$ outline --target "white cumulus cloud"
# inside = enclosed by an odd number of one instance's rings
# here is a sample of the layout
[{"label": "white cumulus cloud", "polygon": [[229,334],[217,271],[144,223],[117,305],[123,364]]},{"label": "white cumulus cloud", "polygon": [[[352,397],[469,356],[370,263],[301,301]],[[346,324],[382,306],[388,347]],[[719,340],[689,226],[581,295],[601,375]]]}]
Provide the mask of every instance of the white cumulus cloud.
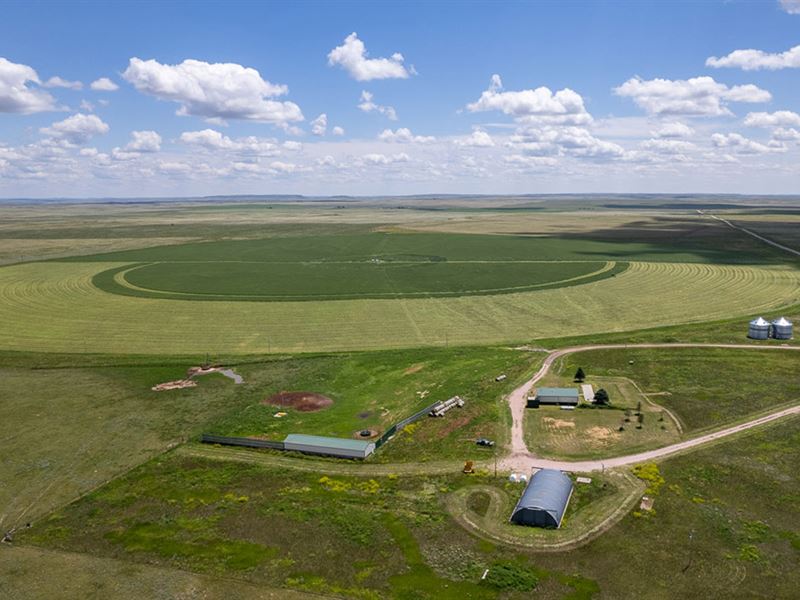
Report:
[{"label": "white cumulus cloud", "polygon": [[783,142],[784,141],[800,141],[800,133],[797,129],[791,128],[776,128],[772,133],[772,139]]},{"label": "white cumulus cloud", "polygon": [[716,82],[712,77],[703,76],[684,80],[655,79],[646,81],[635,76],[613,90],[617,95],[631,98],[641,108],[652,115],[718,116],[731,114],[726,102],[742,102],[749,103],[766,102],[771,99],[770,93],[751,84],[729,87],[724,84]]},{"label": "white cumulus cloud", "polygon": [[58,76],[53,76],[43,83],[42,86],[48,88],[64,88],[74,90],[81,90],[83,86],[82,82],[78,81],[70,81],[62,78]]},{"label": "white cumulus cloud", "polygon": [[239,119],[281,124],[304,120],[300,108],[293,102],[272,100],[289,92],[287,86],[271,83],[263,79],[257,70],[233,63],[211,63],[190,59],[176,65],[161,64],[155,60],[143,60],[133,57],[122,76],[141,92],[162,99],[179,103],[178,116],[192,115],[216,120]]},{"label": "white cumulus cloud", "polygon": [[519,130],[508,142],[507,146],[527,156],[560,156],[567,155],[577,157],[600,159],[611,159],[623,157],[625,153],[624,149],[616,143],[610,142],[597,138],[587,129],[575,126],[561,127],[548,126],[544,128],[531,128]]},{"label": "white cumulus cloud", "polygon": [[491,137],[487,132],[480,130],[476,130],[470,135],[457,138],[453,141],[456,145],[466,147],[491,147],[495,145]]},{"label": "white cumulus cloud", "polygon": [[143,153],[158,152],[161,146],[162,138],[157,132],[149,130],[143,131],[131,131],[131,141],[125,146],[124,150],[131,152],[139,152]]},{"label": "white cumulus cloud", "polygon": [[771,113],[763,112],[752,112],[747,114],[744,120],[744,125],[754,127],[779,127],[796,126],[800,127],[800,114],[791,111],[784,110]]},{"label": "white cumulus cloud", "polygon": [[69,144],[78,145],[85,143],[94,136],[102,135],[108,132],[110,127],[97,116],[78,113],[61,121],[53,123],[51,126],[40,129],[41,133],[58,140],[61,140]]},{"label": "white cumulus cloud", "polygon": [[399,53],[395,53],[389,58],[369,58],[364,44],[355,32],[346,37],[342,45],[331,50],[328,55],[328,63],[332,66],[340,66],[354,79],[358,81],[369,81],[379,79],[388,79],[395,78],[404,79],[414,72],[413,68],[407,69],[404,65],[404,57]]},{"label": "white cumulus cloud", "polygon": [[45,111],[56,110],[54,98],[49,94],[40,90],[30,87],[29,84],[40,84],[40,80],[36,72],[32,67],[22,64],[14,63],[0,56],[0,112],[28,114]]},{"label": "white cumulus cloud", "polygon": [[491,80],[490,87],[482,93],[478,101],[466,105],[469,112],[498,111],[511,116],[522,122],[529,122],[576,125],[589,123],[593,120],[586,110],[581,95],[568,88],[553,93],[547,86],[517,91],[502,91],[502,82],[500,76],[495,74]]},{"label": "white cumulus cloud", "polygon": [[678,138],[689,137],[694,134],[694,129],[684,123],[675,121],[677,122],[669,122],[665,123],[658,129],[652,132],[653,135],[658,138]]},{"label": "white cumulus cloud", "polygon": [[688,153],[697,149],[696,145],[690,142],[683,140],[658,138],[644,141],[640,146],[644,149],[663,154],[673,154]]},{"label": "white cumulus cloud", "polygon": [[376,104],[373,100],[373,94],[367,91],[362,91],[360,98],[360,103],[356,106],[364,112],[372,112],[374,111],[384,115],[391,120],[397,120],[397,115],[395,110],[392,106],[388,106]]},{"label": "white cumulus cloud", "polygon": [[340,126],[334,126],[331,131],[334,136],[342,136],[345,134],[345,130]]},{"label": "white cumulus cloud", "polygon": [[721,58],[711,57],[706,60],[706,66],[717,68],[726,67],[740,68],[746,71],[759,70],[777,70],[789,68],[800,68],[800,44],[786,51],[778,53],[770,53],[754,49],[748,49],[736,50]]},{"label": "white cumulus cloud", "polygon": [[379,153],[371,153],[361,156],[364,163],[376,165],[386,165],[396,163],[401,163],[408,162],[410,159],[409,155],[405,153],[400,153],[392,155],[387,155]]},{"label": "white cumulus cloud", "polygon": [[179,141],[185,144],[203,148],[207,150],[225,150],[241,154],[246,154],[262,156],[272,156],[280,153],[276,140],[269,138],[261,138],[253,136],[232,139],[213,129],[206,129],[198,131],[183,132],[179,137]]},{"label": "white cumulus cloud", "polygon": [[784,11],[790,14],[800,14],[800,0],[779,0],[780,5]]},{"label": "white cumulus cloud", "polygon": [[207,129],[199,131],[183,132],[180,136],[180,141],[187,144],[195,145],[213,149],[233,149],[235,145],[231,139],[218,131],[211,129]]},{"label": "white cumulus cloud", "polygon": [[107,77],[102,77],[90,83],[90,88],[95,91],[107,91],[109,92],[118,90],[119,86]]},{"label": "white cumulus cloud", "polygon": [[716,147],[731,150],[738,153],[745,154],[762,154],[775,151],[777,149],[782,149],[782,147],[776,148],[768,146],[745,137],[737,133],[724,134],[716,133],[711,136],[712,144]]},{"label": "white cumulus cloud", "polygon": [[409,128],[399,128],[395,130],[385,129],[377,136],[380,141],[402,143],[428,143],[433,142],[437,139],[432,136],[424,136],[414,135]]},{"label": "white cumulus cloud", "polygon": [[319,136],[325,136],[327,129],[327,117],[326,113],[322,113],[310,123],[312,134]]}]

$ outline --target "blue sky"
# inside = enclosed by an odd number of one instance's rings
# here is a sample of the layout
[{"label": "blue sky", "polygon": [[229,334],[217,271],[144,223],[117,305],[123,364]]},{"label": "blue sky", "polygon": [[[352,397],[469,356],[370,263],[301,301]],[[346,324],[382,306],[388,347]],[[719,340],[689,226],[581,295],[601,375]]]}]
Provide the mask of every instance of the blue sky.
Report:
[{"label": "blue sky", "polygon": [[[407,2],[181,3],[5,2],[0,27],[0,197],[273,193],[338,194],[600,192],[713,192],[796,193],[800,179],[800,86],[800,1],[774,0],[711,2]],[[90,85],[103,77],[108,81],[97,91]]]}]

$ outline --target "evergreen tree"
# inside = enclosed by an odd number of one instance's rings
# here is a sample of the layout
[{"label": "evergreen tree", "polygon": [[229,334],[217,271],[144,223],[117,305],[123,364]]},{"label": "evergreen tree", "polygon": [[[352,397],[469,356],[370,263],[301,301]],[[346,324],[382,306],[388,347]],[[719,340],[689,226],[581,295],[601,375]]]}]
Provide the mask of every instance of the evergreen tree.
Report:
[{"label": "evergreen tree", "polygon": [[601,388],[595,394],[595,404],[601,406],[607,405],[610,401],[609,396],[605,389]]}]

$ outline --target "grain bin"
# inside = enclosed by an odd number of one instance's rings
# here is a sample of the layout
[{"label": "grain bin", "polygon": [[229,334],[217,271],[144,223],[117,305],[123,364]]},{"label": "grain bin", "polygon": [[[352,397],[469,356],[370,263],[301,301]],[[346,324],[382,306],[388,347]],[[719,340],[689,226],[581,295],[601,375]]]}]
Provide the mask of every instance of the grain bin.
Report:
[{"label": "grain bin", "polygon": [[781,317],[772,321],[772,334],[775,339],[781,339],[785,340],[792,339],[793,335],[793,323],[784,317]]},{"label": "grain bin", "polygon": [[748,337],[752,339],[768,339],[770,334],[770,323],[762,317],[758,317],[749,323]]}]

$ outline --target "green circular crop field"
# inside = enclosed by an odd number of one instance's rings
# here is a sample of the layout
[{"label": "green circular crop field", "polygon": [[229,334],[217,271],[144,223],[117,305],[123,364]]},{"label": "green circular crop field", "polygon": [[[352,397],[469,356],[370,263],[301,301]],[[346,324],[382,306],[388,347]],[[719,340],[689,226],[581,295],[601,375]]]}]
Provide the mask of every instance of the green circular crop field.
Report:
[{"label": "green circular crop field", "polygon": [[327,300],[365,298],[443,297],[508,293],[582,284],[612,276],[625,270],[626,263],[595,261],[586,262],[498,261],[489,263],[476,261],[390,261],[375,258],[366,261],[280,262],[161,262],[130,265],[101,272],[94,279],[95,285],[107,292],[126,295],[191,300],[241,300],[252,301]]},{"label": "green circular crop field", "polygon": [[544,337],[602,333],[729,318],[797,303],[800,271],[790,265],[710,264],[697,252],[666,254],[651,246],[530,236],[372,233],[218,240],[148,248],[0,267],[0,349],[158,354],[297,352],[354,350],[456,344],[514,343]]}]

